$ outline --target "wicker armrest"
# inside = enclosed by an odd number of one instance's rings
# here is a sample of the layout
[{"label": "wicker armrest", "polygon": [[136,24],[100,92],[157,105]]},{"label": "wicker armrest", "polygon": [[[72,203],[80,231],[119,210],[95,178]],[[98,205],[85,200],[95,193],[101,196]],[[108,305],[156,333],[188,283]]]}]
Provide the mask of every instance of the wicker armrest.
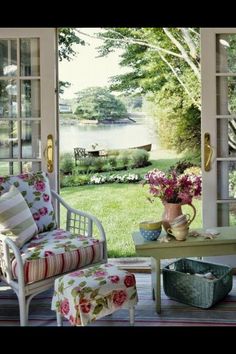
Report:
[{"label": "wicker armrest", "polygon": [[13,278],[13,277],[11,265],[12,254],[16,259],[19,269],[18,267],[19,271],[18,281],[24,283],[24,279],[23,262],[21,256],[20,250],[19,249],[13,241],[8,237],[2,234],[0,234],[0,243],[1,247],[0,254],[0,266],[2,273],[2,277],[6,279],[8,283],[9,282],[14,279]]},{"label": "wicker armrest", "polygon": [[63,198],[54,191],[52,190],[51,192],[53,197],[56,200],[67,210],[66,223],[66,230],[71,232],[74,234],[78,234],[90,237],[94,237],[93,230],[94,226],[96,225],[99,235],[98,233],[98,238],[102,241],[104,241],[105,252],[106,250],[106,237],[104,229],[100,221],[93,215],[89,213],[76,209],[72,208],[65,202]]}]

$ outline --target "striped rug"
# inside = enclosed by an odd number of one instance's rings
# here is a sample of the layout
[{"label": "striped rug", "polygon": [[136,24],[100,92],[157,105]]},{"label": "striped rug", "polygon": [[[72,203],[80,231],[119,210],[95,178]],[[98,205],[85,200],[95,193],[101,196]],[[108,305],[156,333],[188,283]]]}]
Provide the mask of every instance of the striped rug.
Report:
[{"label": "striped rug", "polygon": [[[162,311],[160,315],[155,312],[155,307],[151,292],[151,274],[135,273],[138,289],[139,301],[135,313],[135,326],[159,326],[163,327],[168,326],[185,326],[189,327],[204,326],[210,327],[223,326],[227,327],[236,326],[236,276],[234,276],[234,287],[230,293],[225,298],[225,299],[209,309],[202,309],[190,306],[171,300],[162,292]],[[29,317],[29,326],[56,326],[55,312],[50,309],[51,302],[52,290],[43,293],[37,296],[31,301]],[[19,326],[19,314],[17,297],[12,290],[0,283],[0,326]],[[127,310],[119,310],[113,314],[105,317],[95,322],[91,326],[129,326],[129,315]],[[64,321],[64,326],[69,326],[68,321]]]}]

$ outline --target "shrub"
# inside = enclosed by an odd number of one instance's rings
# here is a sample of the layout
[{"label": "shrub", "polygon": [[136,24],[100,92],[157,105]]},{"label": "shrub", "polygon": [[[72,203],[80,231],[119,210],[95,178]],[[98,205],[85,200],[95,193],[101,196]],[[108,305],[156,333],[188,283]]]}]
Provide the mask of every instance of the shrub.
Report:
[{"label": "shrub", "polygon": [[103,158],[99,157],[98,157],[94,159],[93,164],[94,167],[96,171],[100,172],[103,171],[104,166],[106,162],[105,161]]},{"label": "shrub", "polygon": [[118,149],[114,149],[112,150],[108,150],[108,156],[118,156],[119,154],[119,150]]},{"label": "shrub", "polygon": [[78,176],[73,175],[70,175],[66,176],[62,176],[60,180],[60,186],[61,188],[66,187],[74,187],[88,184],[90,180],[90,177],[86,175],[76,175]]},{"label": "shrub", "polygon": [[149,161],[149,154],[146,150],[140,149],[134,149],[131,156],[133,163],[132,162],[133,167],[137,168],[146,166],[150,164]]},{"label": "shrub", "polygon": [[116,167],[117,165],[117,158],[115,156],[111,156],[109,157],[108,158],[108,163],[111,165],[109,166]]},{"label": "shrub", "polygon": [[74,159],[72,154],[70,153],[62,153],[60,156],[60,171],[64,174],[72,174],[72,173],[74,166]]},{"label": "shrub", "polygon": [[81,172],[90,173],[88,172],[92,170],[91,166],[94,166],[95,162],[95,158],[96,160],[97,158],[90,156],[84,158],[79,160],[79,169],[78,167],[77,172]]},{"label": "shrub", "polygon": [[121,152],[120,151],[119,158],[121,162],[122,162],[123,166],[127,167],[131,158],[131,156],[130,158],[132,152],[130,151],[132,150],[125,150]]},{"label": "shrub", "polygon": [[192,149],[191,152],[186,151],[183,155],[183,158],[188,161],[192,163],[193,165],[198,166],[200,167],[201,165],[201,151],[196,150]]},{"label": "shrub", "polygon": [[169,168],[169,172],[171,172],[175,171],[178,175],[184,173],[184,172],[186,169],[194,166],[194,164],[189,161],[188,161],[184,159],[185,160],[180,160],[174,165]]}]

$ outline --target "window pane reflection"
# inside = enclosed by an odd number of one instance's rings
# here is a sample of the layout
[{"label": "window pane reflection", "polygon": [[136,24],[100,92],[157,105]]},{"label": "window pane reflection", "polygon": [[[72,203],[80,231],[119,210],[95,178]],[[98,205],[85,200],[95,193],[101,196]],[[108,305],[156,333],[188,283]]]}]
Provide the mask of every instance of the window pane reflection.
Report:
[{"label": "window pane reflection", "polygon": [[21,134],[22,156],[22,158],[40,158],[41,156],[41,139],[40,122],[38,121],[22,121]]},{"label": "window pane reflection", "polygon": [[18,148],[18,141],[17,126],[17,122],[15,121],[0,121],[0,158],[14,158],[18,157],[19,153]]},{"label": "window pane reflection", "polygon": [[217,120],[217,157],[223,157],[236,156],[236,119],[225,119],[221,118]]},{"label": "window pane reflection", "polygon": [[230,203],[227,203],[217,204],[217,210],[218,222],[218,226],[236,226],[236,203],[232,203],[234,202]]},{"label": "window pane reflection", "polygon": [[22,173],[35,172],[42,170],[41,169],[41,162],[39,162],[25,161],[21,163],[21,167]]},{"label": "window pane reflection", "polygon": [[0,161],[0,174],[1,176],[8,175],[15,175],[20,173],[19,164],[18,162],[10,162]]},{"label": "window pane reflection", "polygon": [[236,161],[218,161],[217,164],[217,199],[232,199],[232,198],[236,199]]},{"label": "window pane reflection", "polygon": [[17,116],[17,90],[16,81],[14,80],[0,80],[0,118],[16,118]]},{"label": "window pane reflection", "polygon": [[36,117],[34,118],[40,117],[40,82],[37,78],[36,80],[21,80],[21,117],[25,118],[26,117]]},{"label": "window pane reflection", "polygon": [[234,77],[217,77],[217,108],[217,115],[231,115],[236,114],[236,78]]},{"label": "window pane reflection", "polygon": [[31,39],[21,39],[20,42],[20,75],[23,76],[38,76],[40,75],[39,70],[39,39],[35,38]]},{"label": "window pane reflection", "polygon": [[15,40],[5,40],[1,39],[0,42],[0,76],[16,76],[17,68],[17,41]]},{"label": "window pane reflection", "polygon": [[221,34],[216,36],[216,71],[217,73],[221,73],[236,72],[236,35],[234,34]]}]

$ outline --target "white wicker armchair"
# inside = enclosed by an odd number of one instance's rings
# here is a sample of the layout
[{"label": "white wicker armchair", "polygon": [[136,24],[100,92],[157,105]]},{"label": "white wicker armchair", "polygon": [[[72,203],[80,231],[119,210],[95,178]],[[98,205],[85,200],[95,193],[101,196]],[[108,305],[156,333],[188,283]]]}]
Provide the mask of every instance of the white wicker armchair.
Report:
[{"label": "white wicker armchair", "polygon": [[56,278],[75,269],[81,269],[97,263],[103,263],[107,262],[107,250],[105,233],[101,222],[94,216],[86,212],[71,208],[55,191],[51,191],[52,201],[62,207],[66,209],[66,226],[64,230],[60,228],[59,220],[57,223],[57,229],[52,231],[40,233],[35,237],[24,245],[21,249],[17,247],[14,241],[4,235],[0,234],[0,278],[14,290],[18,297],[20,313],[20,325],[25,327],[28,323],[29,304],[34,296],[52,287]]}]

